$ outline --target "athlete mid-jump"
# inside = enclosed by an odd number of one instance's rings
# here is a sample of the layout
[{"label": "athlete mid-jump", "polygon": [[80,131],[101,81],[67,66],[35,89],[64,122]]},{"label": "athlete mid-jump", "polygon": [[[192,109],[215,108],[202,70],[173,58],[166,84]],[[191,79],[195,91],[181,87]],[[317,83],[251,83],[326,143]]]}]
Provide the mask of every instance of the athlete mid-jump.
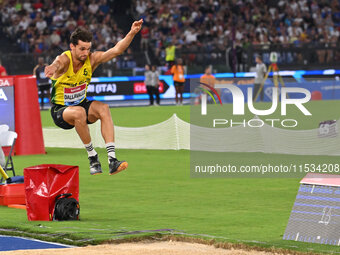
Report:
[{"label": "athlete mid-jump", "polygon": [[90,164],[90,172],[92,175],[102,173],[101,165],[98,159],[97,153],[94,149],[91,140],[88,124],[95,123],[99,118],[101,121],[101,132],[108,152],[109,170],[110,175],[115,174],[127,168],[128,164],[126,161],[117,161],[115,153],[115,147],[114,128],[110,110],[108,105],[98,101],[89,101],[86,97],[87,87],[91,80],[92,74],[101,63],[105,63],[121,54],[128,48],[134,37],[141,29],[143,21],[139,20],[134,22],[129,33],[112,48],[106,51],[97,51],[91,54],[92,37],[92,33],[82,28],[78,28],[71,34],[70,41],[70,50],[63,53],[56,58],[53,63],[45,68],[45,76],[52,79],[52,83],[51,104],[52,102],[51,114],[54,121],[57,126],[64,129],[72,129],[74,126],[87,151]]}]

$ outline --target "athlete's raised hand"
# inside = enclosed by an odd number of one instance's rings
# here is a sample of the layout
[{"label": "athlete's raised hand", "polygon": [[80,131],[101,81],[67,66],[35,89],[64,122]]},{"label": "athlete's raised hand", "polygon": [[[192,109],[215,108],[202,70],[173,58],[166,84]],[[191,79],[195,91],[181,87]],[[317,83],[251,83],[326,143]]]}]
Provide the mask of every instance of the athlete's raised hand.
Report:
[{"label": "athlete's raised hand", "polygon": [[50,78],[54,75],[57,70],[57,67],[54,65],[48,65],[50,66],[46,66],[44,72],[45,72],[45,76],[49,78]]},{"label": "athlete's raised hand", "polygon": [[141,19],[138,21],[133,22],[132,26],[131,27],[131,31],[133,34],[137,34],[140,30],[142,26],[143,20],[144,19]]},{"label": "athlete's raised hand", "polygon": [[58,55],[51,65],[46,66],[44,71],[46,77],[50,78],[59,73],[65,69],[65,67],[68,67],[70,61],[66,54]]},{"label": "athlete's raised hand", "polygon": [[130,32],[112,48],[104,52],[102,51],[97,51],[92,54],[91,54],[90,58],[91,60],[92,70],[95,70],[98,66],[99,64],[107,62],[112,59],[123,53],[129,46],[135,36],[141,29],[143,21],[143,19],[138,20],[140,21],[136,21],[132,24]]}]

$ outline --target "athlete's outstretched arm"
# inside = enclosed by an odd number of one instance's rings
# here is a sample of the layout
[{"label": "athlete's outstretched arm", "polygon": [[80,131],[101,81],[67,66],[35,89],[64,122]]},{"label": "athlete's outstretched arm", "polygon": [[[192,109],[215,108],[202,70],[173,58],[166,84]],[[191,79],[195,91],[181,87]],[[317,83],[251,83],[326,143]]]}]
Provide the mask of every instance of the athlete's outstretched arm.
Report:
[{"label": "athlete's outstretched arm", "polygon": [[69,62],[69,58],[64,54],[57,56],[55,60],[54,60],[52,64],[45,67],[45,76],[49,78],[53,77],[54,76],[59,73],[62,73],[66,66],[68,66]]},{"label": "athlete's outstretched arm", "polygon": [[143,20],[141,19],[138,21],[136,21],[132,23],[131,29],[127,35],[121,40],[112,48],[104,52],[102,51],[94,52],[91,56],[92,59],[91,63],[94,68],[92,69],[95,69],[99,64],[107,62],[121,54],[128,48],[134,37],[140,30],[142,26]]}]

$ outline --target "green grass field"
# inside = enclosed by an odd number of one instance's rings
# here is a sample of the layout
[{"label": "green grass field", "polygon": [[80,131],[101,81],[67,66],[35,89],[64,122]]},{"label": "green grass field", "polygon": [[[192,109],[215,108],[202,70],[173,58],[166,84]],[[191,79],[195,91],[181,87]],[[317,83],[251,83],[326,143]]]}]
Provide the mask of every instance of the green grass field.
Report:
[{"label": "green grass field", "polygon": [[[15,156],[14,161],[18,174],[22,174],[22,168],[45,163],[78,165],[80,170],[80,192],[81,220],[76,222],[28,222],[25,210],[0,207],[0,234],[30,235],[38,238],[80,245],[91,243],[99,243],[107,240],[150,235],[158,233],[182,235],[225,242],[242,243],[269,248],[273,247],[307,252],[334,253],[340,251],[338,246],[320,245],[282,240],[299,185],[300,179],[259,178],[247,179],[206,179],[190,178],[190,152],[185,150],[175,151],[133,150],[117,149],[117,156],[130,162],[128,170],[113,176],[108,175],[105,149],[97,149],[103,166],[104,174],[90,177],[86,151],[82,149],[73,149],[47,148],[47,155]],[[155,124],[165,120],[175,113],[182,119],[189,122],[190,118],[190,106],[161,106],[163,107],[111,108],[115,125],[134,127]],[[312,156],[277,155],[258,153],[229,153],[230,157],[237,163],[254,162],[260,158],[267,163],[304,162],[339,162],[338,158],[323,156],[318,157]],[[336,101],[310,102],[313,119],[303,126],[307,128],[316,128],[320,120],[336,119],[340,117],[338,113],[340,102]],[[53,126],[48,110],[41,112],[43,127]],[[154,231],[160,229],[173,229],[173,231]],[[133,231],[149,231],[139,233]]]}]

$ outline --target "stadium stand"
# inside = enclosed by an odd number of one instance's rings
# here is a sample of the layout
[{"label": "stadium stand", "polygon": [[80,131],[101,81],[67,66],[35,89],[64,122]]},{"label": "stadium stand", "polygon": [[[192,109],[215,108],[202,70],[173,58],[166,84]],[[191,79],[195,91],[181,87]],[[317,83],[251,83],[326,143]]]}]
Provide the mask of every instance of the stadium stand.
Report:
[{"label": "stadium stand", "polygon": [[339,46],[340,24],[340,6],[338,0],[291,0],[287,1],[261,0],[240,0],[236,1],[214,0],[205,1],[201,0],[182,1],[140,0],[126,1],[104,0],[99,1],[89,0],[65,1],[38,0],[21,2],[5,0],[0,3],[1,41],[3,45],[0,49],[8,54],[8,48],[13,48],[13,52],[20,52],[37,55],[46,54],[51,58],[68,48],[68,37],[76,26],[84,26],[94,33],[93,50],[103,50],[109,48],[122,38],[134,19],[144,18],[144,26],[143,30],[127,53],[117,59],[115,63],[111,63],[111,69],[131,69],[137,66],[142,66],[147,62],[165,66],[165,47],[172,42],[176,45],[176,55],[182,57],[188,66],[211,64],[218,66],[226,66],[233,71],[247,71],[254,62],[253,56],[257,53],[264,54],[264,61],[269,62],[269,52],[274,49],[280,53],[281,66],[303,65],[309,67],[314,63],[331,66],[337,63],[340,58]]},{"label": "stadium stand", "polygon": [[[251,0],[225,1],[221,0],[199,1],[177,1],[137,0],[135,2],[137,17],[142,17],[147,25],[151,49],[155,49],[155,54],[164,61],[164,48],[171,42],[175,43],[179,55],[184,55],[187,64],[203,64],[209,62],[215,64],[224,63],[227,56],[231,62],[235,58],[239,66],[249,63],[249,49],[264,51],[276,48],[289,48],[293,51],[284,53],[284,62],[291,63],[298,61],[307,61],[302,53],[294,54],[296,48],[300,49],[306,45],[310,47],[321,47],[317,52],[317,59],[310,59],[310,63],[315,60],[321,64],[332,62],[335,52],[321,49],[335,47],[339,44],[340,24],[340,10],[339,1],[333,0],[329,1],[293,0],[287,1],[261,0],[257,1]],[[335,57],[339,59],[339,51]],[[231,54],[225,53],[226,49]]]},{"label": "stadium stand", "polygon": [[83,26],[90,29],[94,35],[93,47],[98,50],[107,49],[113,45],[123,37],[123,29],[119,29],[116,23],[111,17],[113,16],[112,11],[108,5],[106,0],[102,0],[99,4],[94,1],[89,2],[87,1],[35,1],[33,4],[32,1],[26,1],[22,4],[11,1],[1,7],[1,13],[2,24],[6,25],[3,30],[9,38],[18,43],[22,51],[26,53],[42,53],[47,51],[59,53],[60,49],[64,50],[68,48],[68,39],[72,31],[78,26]]},{"label": "stadium stand", "polygon": [[[94,36],[93,45],[93,50],[105,50],[115,45],[125,34],[129,27],[118,26],[116,22],[112,17],[116,17],[115,10],[120,11],[112,1],[103,0],[99,1],[67,1],[63,0],[59,1],[37,1],[24,1],[21,3],[14,1],[1,1],[0,8],[1,37],[4,42],[2,51],[7,53],[11,52],[12,44],[16,46],[12,53],[22,52],[30,56],[33,54],[35,60],[38,55],[48,55],[48,60],[52,59],[63,51],[69,49],[69,38],[72,31],[78,26],[82,26],[92,31]],[[117,59],[115,64],[119,69],[128,68],[132,68],[136,66],[135,56],[132,58],[133,46],[127,53]],[[12,73],[18,73],[21,70],[12,70]],[[132,18],[128,19],[130,27]]]}]

